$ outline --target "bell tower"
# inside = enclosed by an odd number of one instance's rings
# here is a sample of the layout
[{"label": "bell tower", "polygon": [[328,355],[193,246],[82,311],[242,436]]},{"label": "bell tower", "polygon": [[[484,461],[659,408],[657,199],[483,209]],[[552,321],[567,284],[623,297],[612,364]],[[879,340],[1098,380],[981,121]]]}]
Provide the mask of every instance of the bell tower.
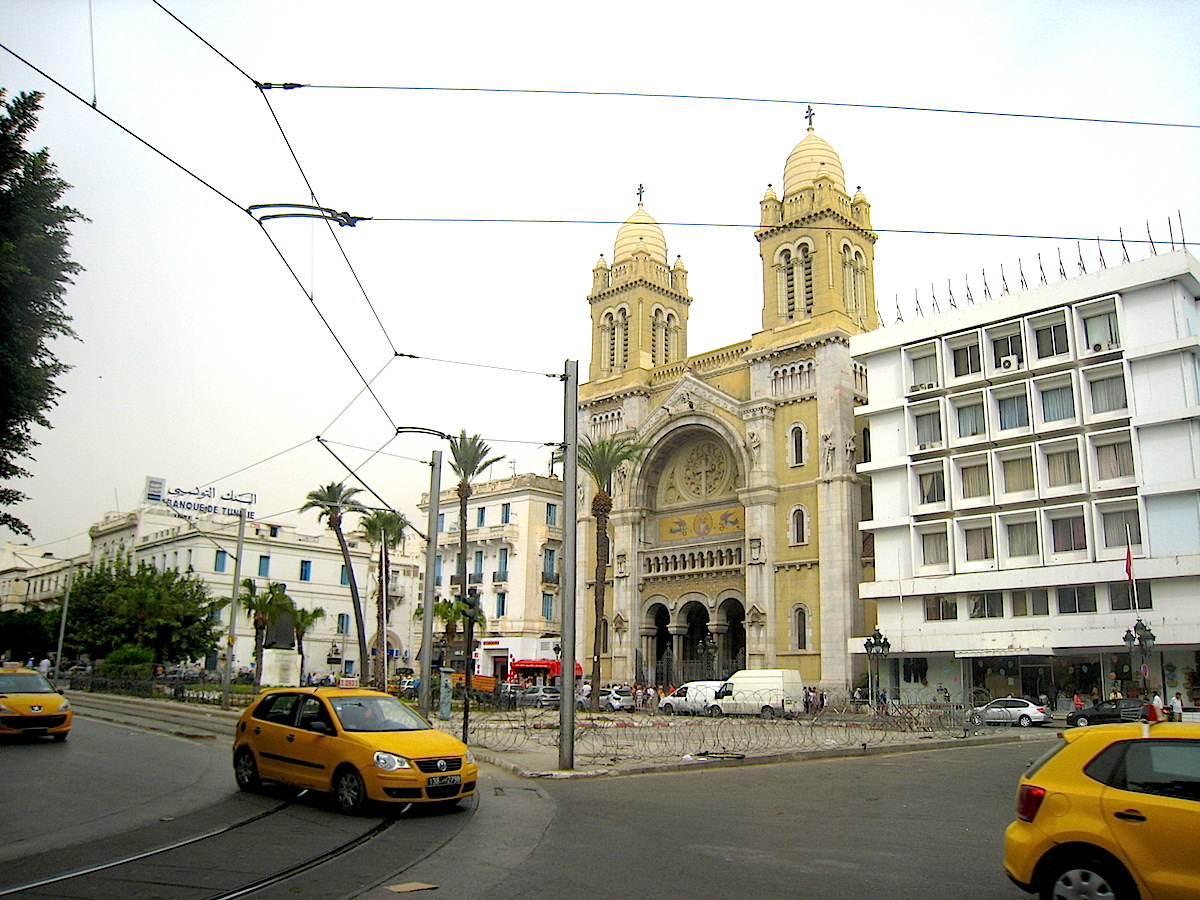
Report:
[{"label": "bell tower", "polygon": [[766,343],[774,343],[773,335],[791,337],[795,332],[824,331],[837,328],[853,333],[878,328],[879,322],[874,296],[873,271],[873,248],[878,236],[871,230],[870,206],[860,188],[849,196],[840,158],[830,145],[814,132],[812,107],[808,108],[808,135],[792,150],[785,167],[782,198],[769,186],[760,204],[761,216],[756,236],[759,242],[763,276],[762,336]]},{"label": "bell tower", "polygon": [[617,233],[611,266],[602,255],[593,270],[593,287],[589,296],[592,324],[592,352],[588,381],[596,382],[680,361],[687,358],[687,320],[691,299],[687,292],[687,271],[678,257],[673,265],[668,264],[665,238],[659,225],[643,208],[641,186],[637,208],[622,225]]}]

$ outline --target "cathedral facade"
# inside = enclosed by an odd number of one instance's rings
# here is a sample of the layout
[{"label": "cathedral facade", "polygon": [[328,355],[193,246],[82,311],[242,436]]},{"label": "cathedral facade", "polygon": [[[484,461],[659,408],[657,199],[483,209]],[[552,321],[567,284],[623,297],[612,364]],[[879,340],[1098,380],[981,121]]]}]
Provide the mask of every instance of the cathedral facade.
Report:
[{"label": "cathedral facade", "polygon": [[787,160],[781,195],[768,186],[756,235],[762,264],[761,330],[736,344],[697,354],[688,352],[687,327],[692,302],[681,258],[669,263],[664,232],[640,204],[618,231],[611,264],[602,257],[594,268],[591,294],[592,348],[587,381],[580,386],[579,434],[594,439],[623,436],[647,448],[635,464],[626,464],[614,479],[605,616],[597,623],[594,614],[594,524],[587,515],[594,486],[582,475],[577,596],[586,631],[581,658],[590,658],[596,627],[602,632],[602,679],[664,684],[724,676],[743,667],[799,669],[807,685],[842,688],[854,682],[850,639],[865,633],[858,589],[865,558],[859,528],[865,487],[854,470],[866,447],[855,425],[854,407],[866,401],[865,371],[850,358],[849,338],[879,326],[873,290],[873,233],[869,205],[861,190],[849,194],[839,156],[810,126]]}]

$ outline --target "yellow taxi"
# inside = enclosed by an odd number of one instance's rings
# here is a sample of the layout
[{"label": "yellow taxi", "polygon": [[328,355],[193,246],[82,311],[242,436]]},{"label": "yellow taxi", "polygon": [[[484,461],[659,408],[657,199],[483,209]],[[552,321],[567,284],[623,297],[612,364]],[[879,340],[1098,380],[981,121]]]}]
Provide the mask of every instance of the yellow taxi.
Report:
[{"label": "yellow taxi", "polygon": [[0,669],[0,735],[51,736],[54,741],[60,742],[66,740],[72,724],[72,712],[70,702],[39,672],[30,668],[6,666]]},{"label": "yellow taxi", "polygon": [[1200,723],[1130,723],[1075,729],[1062,733],[1053,748],[1032,764],[1019,781],[1015,819],[1005,831],[1005,867],[1009,878],[1025,891],[1047,898],[1106,898],[1146,900],[1200,899],[1200,859],[1194,840],[1200,833]]},{"label": "yellow taxi", "polygon": [[330,792],[337,807],[344,812],[358,811],[367,800],[406,803],[439,803],[450,806],[475,793],[478,769],[466,744],[437,729],[394,696],[371,689],[310,687],[264,689],[240,718],[235,730],[233,765],[236,780],[241,790],[256,790],[263,780]]}]

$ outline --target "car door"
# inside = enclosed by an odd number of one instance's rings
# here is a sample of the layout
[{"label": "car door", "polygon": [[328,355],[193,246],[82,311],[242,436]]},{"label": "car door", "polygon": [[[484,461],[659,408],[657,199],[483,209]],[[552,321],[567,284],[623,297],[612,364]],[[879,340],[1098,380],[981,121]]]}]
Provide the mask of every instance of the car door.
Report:
[{"label": "car door", "polygon": [[[299,699],[295,727],[283,736],[287,745],[285,765],[292,783],[327,790],[331,782],[331,774],[338,761],[336,750],[338,740],[331,716],[323,701],[318,696],[304,696]],[[312,730],[314,723],[324,724],[325,731]]]},{"label": "car door", "polygon": [[289,781],[288,769],[285,763],[288,755],[286,736],[293,728],[294,718],[300,695],[296,693],[283,692],[267,695],[256,706],[249,724],[249,743],[255,753],[261,777],[270,780]]},{"label": "car door", "polygon": [[1128,742],[1123,764],[1116,769],[1111,783],[1101,794],[1101,804],[1110,830],[1128,860],[1149,888],[1156,900],[1183,900],[1196,897],[1196,867],[1194,847],[1180,839],[1187,835],[1194,835],[1200,816],[1200,740],[1153,739]]}]

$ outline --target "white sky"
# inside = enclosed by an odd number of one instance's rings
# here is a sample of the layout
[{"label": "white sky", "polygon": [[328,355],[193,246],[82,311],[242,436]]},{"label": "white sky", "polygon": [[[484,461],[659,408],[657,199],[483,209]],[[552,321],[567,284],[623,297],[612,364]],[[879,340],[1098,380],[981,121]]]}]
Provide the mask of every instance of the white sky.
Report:
[{"label": "white sky", "polygon": [[[691,354],[743,340],[760,326],[761,274],[753,228],[670,225],[687,222],[754,226],[766,184],[781,185],[784,160],[805,133],[804,103],[816,107],[816,131],[839,151],[850,189],[862,185],[877,229],[876,296],[885,323],[895,320],[896,296],[910,319],[915,290],[928,313],[931,286],[946,309],[948,281],[964,303],[964,277],[981,298],[983,268],[998,295],[1002,263],[1010,287],[1037,279],[1037,253],[1054,281],[1060,248],[1069,274],[1078,273],[1076,236],[1089,271],[1099,264],[1095,238],[1126,234],[1134,259],[1146,255],[1146,220],[1161,250],[1180,214],[1190,242],[1200,242],[1200,130],[864,108],[849,104],[1200,124],[1200,19],[1192,2],[829,3],[650,3],[609,7],[567,3],[213,2],[163,0],[163,5],[256,80],[324,85],[492,88],[719,96],[797,103],[511,93],[308,89],[265,92],[322,205],[365,216],[622,221],[635,209],[638,183],[646,185],[645,205],[689,270]],[[308,490],[347,475],[316,438],[320,434],[355,468],[405,424],[480,434],[524,471],[546,472],[549,452],[535,443],[561,439],[561,384],[545,377],[398,358],[392,352],[557,373],[569,357],[587,374],[591,270],[600,252],[610,259],[617,225],[368,222],[335,231],[384,327],[377,323],[323,223],[280,220],[266,226],[346,349],[344,354],[259,227],[240,208],[266,202],[308,203],[308,192],[259,90],[150,0],[94,0],[92,40],[87,0],[0,0],[0,43],[87,100],[82,103],[1,49],[0,87],[46,93],[34,147],[46,146],[89,224],[77,225],[71,254],[85,269],[66,298],[80,340],[57,343],[56,354],[73,367],[22,489],[33,498],[13,510],[57,556],[85,548],[87,527],[108,511],[136,506],[147,474],[166,477],[170,486],[257,492],[257,515],[319,531],[315,515],[292,516]],[[415,521],[432,449],[446,445],[420,435],[398,436],[359,472],[368,484]],[[94,93],[98,109],[230,197],[224,200],[89,108]],[[1067,241],[895,234],[888,229],[1063,236]],[[386,412],[366,396],[346,353],[373,384]],[[1109,266],[1120,262],[1120,246],[1104,244]]]}]

